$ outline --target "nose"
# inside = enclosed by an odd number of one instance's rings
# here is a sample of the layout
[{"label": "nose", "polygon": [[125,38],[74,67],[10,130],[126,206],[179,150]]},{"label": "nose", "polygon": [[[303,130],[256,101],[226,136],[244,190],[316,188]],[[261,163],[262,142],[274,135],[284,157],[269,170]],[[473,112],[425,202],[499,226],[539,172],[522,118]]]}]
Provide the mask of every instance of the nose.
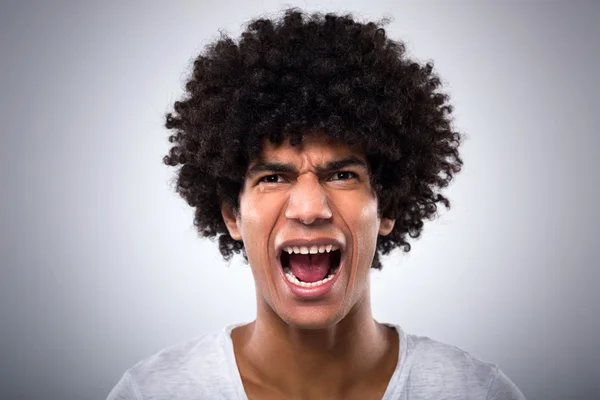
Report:
[{"label": "nose", "polygon": [[299,221],[306,225],[312,224],[316,221],[322,220],[326,220],[332,217],[332,212],[328,204],[327,194],[323,188],[318,178],[311,174],[304,176],[300,176],[291,190],[289,201],[285,213],[285,217],[289,219],[294,219]]}]

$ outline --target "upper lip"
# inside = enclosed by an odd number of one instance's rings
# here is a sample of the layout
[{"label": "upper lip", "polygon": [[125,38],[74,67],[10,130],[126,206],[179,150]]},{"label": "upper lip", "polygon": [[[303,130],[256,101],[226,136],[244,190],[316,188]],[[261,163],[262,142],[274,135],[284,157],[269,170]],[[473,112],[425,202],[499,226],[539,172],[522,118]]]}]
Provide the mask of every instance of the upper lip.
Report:
[{"label": "upper lip", "polygon": [[345,247],[343,243],[338,240],[334,238],[329,238],[321,237],[323,238],[305,239],[293,239],[287,240],[283,242],[276,247],[276,253],[277,257],[281,256],[282,250],[287,247],[298,247],[302,246],[309,247],[313,246],[334,245],[340,248],[343,253]]}]

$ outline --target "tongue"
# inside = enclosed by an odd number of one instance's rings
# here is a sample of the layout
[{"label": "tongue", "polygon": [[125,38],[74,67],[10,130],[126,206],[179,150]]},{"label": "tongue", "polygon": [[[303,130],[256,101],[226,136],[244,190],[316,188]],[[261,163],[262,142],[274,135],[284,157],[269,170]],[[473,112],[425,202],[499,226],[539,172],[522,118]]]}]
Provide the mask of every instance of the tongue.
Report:
[{"label": "tongue", "polygon": [[330,267],[329,254],[325,253],[319,253],[317,254],[290,254],[290,258],[289,265],[294,275],[300,280],[304,282],[316,282],[325,278],[328,274]]}]

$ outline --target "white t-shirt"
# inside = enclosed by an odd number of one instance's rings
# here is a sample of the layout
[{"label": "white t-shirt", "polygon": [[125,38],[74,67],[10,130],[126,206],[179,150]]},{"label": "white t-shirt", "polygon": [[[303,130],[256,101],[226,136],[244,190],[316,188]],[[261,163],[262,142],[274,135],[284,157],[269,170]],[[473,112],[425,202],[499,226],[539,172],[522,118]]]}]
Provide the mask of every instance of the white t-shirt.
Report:
[{"label": "white t-shirt", "polygon": [[[235,358],[231,332],[237,325],[232,325],[212,333],[203,335],[167,348],[144,360],[127,370],[108,396],[106,400],[148,400],[171,399],[194,400],[198,399],[247,400]],[[524,396],[509,378],[500,371],[496,365],[483,362],[459,348],[441,343],[428,338],[407,334],[398,326],[389,324],[399,333],[399,362],[391,378],[382,400],[525,400]]]}]

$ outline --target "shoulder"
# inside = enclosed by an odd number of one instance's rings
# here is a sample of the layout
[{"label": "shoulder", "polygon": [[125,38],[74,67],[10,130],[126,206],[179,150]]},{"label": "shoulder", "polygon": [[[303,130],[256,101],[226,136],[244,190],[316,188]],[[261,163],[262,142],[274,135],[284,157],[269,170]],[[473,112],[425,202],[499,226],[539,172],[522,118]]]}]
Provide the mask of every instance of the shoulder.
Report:
[{"label": "shoulder", "polygon": [[459,347],[448,344],[423,336],[408,334],[406,336],[407,356],[411,356],[411,361],[414,368],[426,370],[442,370],[446,373],[453,374],[466,375],[470,376],[474,374],[480,377],[484,377],[488,382],[494,374],[497,368],[494,364],[488,363],[481,360]]},{"label": "shoulder", "polygon": [[207,394],[214,395],[233,386],[229,369],[227,346],[227,328],[198,336],[168,347],[139,362],[127,370],[120,381],[109,395],[108,399],[143,399],[166,398],[175,393],[183,397],[190,393],[200,394],[204,391],[210,390]]},{"label": "shoulder", "polygon": [[214,367],[223,363],[225,359],[224,344],[224,339],[225,333],[222,329],[192,338],[170,346],[150,356],[134,365],[128,372],[135,380],[140,381],[147,377],[154,379],[158,377],[179,376],[185,375],[192,371],[196,374],[200,370],[213,371]]},{"label": "shoulder", "polygon": [[406,358],[405,362],[411,386],[411,392],[423,393],[424,398],[443,398],[447,394],[459,394],[461,399],[518,400],[524,399],[523,395],[504,373],[494,364],[483,361],[475,356],[459,347],[437,341],[428,337],[405,334]]}]

